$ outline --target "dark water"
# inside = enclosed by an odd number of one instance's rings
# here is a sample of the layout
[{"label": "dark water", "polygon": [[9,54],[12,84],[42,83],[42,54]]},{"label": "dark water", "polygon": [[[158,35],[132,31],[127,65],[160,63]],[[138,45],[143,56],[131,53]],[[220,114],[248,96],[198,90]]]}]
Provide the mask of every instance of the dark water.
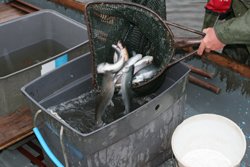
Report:
[{"label": "dark water", "polygon": [[[199,76],[195,76],[208,82],[212,83],[221,88],[221,93],[218,95],[192,84],[188,83],[187,91],[188,95],[186,109],[186,117],[188,117],[196,114],[207,113],[213,113],[217,114],[222,115],[234,121],[237,125],[241,127],[246,137],[247,145],[247,150],[241,165],[243,167],[250,166],[250,108],[250,79],[244,78],[230,70],[220,67],[210,62],[203,62],[199,59],[191,59],[188,63],[208,71],[216,74],[214,79],[209,79]],[[190,27],[201,30],[204,14],[204,8],[205,0],[191,0],[179,1],[167,0],[167,16],[168,20],[174,22]],[[171,28],[176,36],[194,36],[194,34],[190,33],[180,30]]]},{"label": "dark water", "polygon": [[[95,106],[97,105],[95,100],[100,91],[98,90],[92,90],[92,91],[85,93],[78,97],[55,106],[48,108],[49,111],[57,113],[58,115],[72,127],[82,133],[88,133],[96,129],[100,128],[101,127],[96,127],[95,120]],[[103,126],[112,122],[124,116],[125,107],[120,94],[115,94],[112,99],[114,106],[110,105],[106,108],[105,112],[102,118],[103,122],[104,122]],[[131,102],[131,110],[133,111],[137,108],[145,104],[150,101],[155,97],[158,96],[154,93],[151,94],[146,96],[134,97],[132,101]]]},{"label": "dark water", "polygon": [[53,40],[44,40],[42,41],[34,44],[18,50],[10,53],[7,55],[0,56],[0,77],[2,77],[20,70],[40,62],[47,59],[48,58],[54,56],[59,53],[65,51],[66,49],[64,46]]}]

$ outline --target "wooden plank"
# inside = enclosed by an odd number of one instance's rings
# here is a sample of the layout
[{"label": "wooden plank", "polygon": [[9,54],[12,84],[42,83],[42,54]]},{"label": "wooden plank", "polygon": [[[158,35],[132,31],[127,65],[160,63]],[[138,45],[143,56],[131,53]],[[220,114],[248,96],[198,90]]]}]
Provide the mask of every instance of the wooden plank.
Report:
[{"label": "wooden plank", "polygon": [[28,3],[24,2],[20,0],[16,0],[14,1],[9,3],[9,5],[26,13],[30,13],[40,10],[39,8],[35,7],[35,6]]},{"label": "wooden plank", "polygon": [[13,7],[18,9],[26,13],[31,13],[35,11],[31,9],[23,6],[19,4],[15,3],[14,3],[9,4]]},{"label": "wooden plank", "polygon": [[220,88],[216,86],[211,83],[201,80],[197,78],[192,75],[189,75],[188,80],[189,78],[189,82],[190,82],[201,87],[211,91],[217,94],[219,94],[221,90]]},{"label": "wooden plank", "polygon": [[0,17],[0,23],[1,23],[14,19],[19,17],[23,15],[24,14],[19,14],[21,15],[13,15],[3,18]]},{"label": "wooden plank", "polygon": [[34,156],[31,152],[24,148],[24,147],[21,146],[16,149],[25,156],[30,160],[31,160],[32,163],[37,165],[39,167],[46,167],[46,166],[38,157]]},{"label": "wooden plank", "polygon": [[8,10],[10,7],[9,5],[4,3],[0,3],[0,11]]},{"label": "wooden plank", "polygon": [[2,150],[7,147],[19,141],[32,134],[33,133],[32,128],[33,130],[33,122],[31,112],[28,108],[24,108],[17,111],[4,116],[1,116],[0,119],[0,150]]},{"label": "wooden plank", "polygon": [[72,9],[79,10],[77,11],[84,12],[85,10],[85,4],[80,2],[78,2],[74,0],[49,0],[55,3],[57,3],[66,7],[68,7]]},{"label": "wooden plank", "polygon": [[[32,127],[33,129],[33,122],[31,112],[28,108],[22,108],[22,109],[4,116],[0,116],[0,150],[2,150],[15,143],[23,139],[32,134],[33,134]],[[26,5],[28,9],[33,9],[31,10],[36,11],[38,8],[35,7],[26,3],[24,3],[20,0],[16,1],[15,1],[8,3],[0,3],[0,23],[19,17],[25,14],[23,11],[18,9],[11,6],[11,3],[16,3],[20,4],[21,7],[26,9]]]},{"label": "wooden plank", "polygon": [[228,57],[220,55],[220,54],[213,52],[209,52],[211,53],[205,53],[205,56],[202,56],[202,58],[206,59],[215,63],[223,67],[231,70],[235,72],[240,74],[242,76],[248,78],[250,78],[250,66],[248,66],[244,64],[239,63]]},{"label": "wooden plank", "polygon": [[[213,51],[209,53],[205,53],[201,56],[197,54],[196,55],[201,58],[212,62],[220,66],[233,71],[237,73],[246,78],[249,78],[250,80],[250,66],[243,64],[240,63],[225,55],[223,55],[214,51]],[[189,47],[185,48],[181,48],[185,51],[188,52],[192,52],[193,50],[193,48],[192,47]]]},{"label": "wooden plank", "polygon": [[[28,159],[32,161],[31,162],[39,167],[46,167],[46,165],[42,162],[44,159],[43,153],[41,148],[37,145],[31,141],[26,142],[28,143],[24,143],[28,145],[26,146],[30,146],[28,147],[32,149],[37,153],[35,153],[29,149],[27,149],[22,146],[18,147],[17,150],[22,154],[28,158]],[[34,155],[39,154],[36,156]]]},{"label": "wooden plank", "polygon": [[39,10],[39,8],[26,2],[24,2],[20,0],[14,0],[16,1],[12,1],[9,3],[4,3],[0,4],[0,23],[17,18],[28,13],[34,12]]},{"label": "wooden plank", "polygon": [[16,8],[10,8],[10,9],[3,12],[2,10],[0,13],[0,17],[3,18],[10,16],[17,15],[19,15],[23,12],[19,12],[21,11],[14,9]]},{"label": "wooden plank", "polygon": [[40,8],[38,8],[38,7],[33,5],[21,0],[16,0],[14,1],[20,4],[24,5],[30,8],[31,8],[36,11],[40,10]]},{"label": "wooden plank", "polygon": [[42,150],[40,147],[31,141],[28,141],[26,144],[31,148],[36,151],[39,155],[38,154],[37,159],[41,161],[45,159],[44,158]]},{"label": "wooden plank", "polygon": [[15,18],[19,17],[25,14],[26,13],[24,13],[21,11],[12,7],[8,4],[0,4],[0,23],[10,20],[14,19]]},{"label": "wooden plank", "polygon": [[205,77],[212,79],[214,76],[214,74],[208,72],[203,70],[203,69],[198,68],[193,66],[189,64],[185,64],[190,68],[191,72],[192,72]]}]

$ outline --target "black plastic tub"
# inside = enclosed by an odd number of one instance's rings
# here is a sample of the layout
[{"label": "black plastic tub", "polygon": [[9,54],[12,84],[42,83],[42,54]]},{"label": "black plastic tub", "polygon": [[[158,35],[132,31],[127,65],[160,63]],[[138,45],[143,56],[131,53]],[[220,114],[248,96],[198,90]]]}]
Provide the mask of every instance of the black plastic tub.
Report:
[{"label": "black plastic tub", "polygon": [[[117,166],[131,167],[136,166],[156,166],[167,160],[171,154],[171,148],[170,141],[172,133],[178,124],[182,122],[184,114],[184,107],[186,99],[186,85],[189,69],[182,63],[177,64],[167,70],[165,74],[165,80],[161,87],[155,92],[156,96],[150,101],[136,109],[130,113],[120,118],[109,124],[90,133],[82,133],[73,128],[63,120],[56,114],[49,111],[48,107],[56,105],[60,103],[77,97],[84,93],[92,90],[91,57],[89,53],[73,60],[69,63],[44,76],[40,77],[23,87],[22,91],[29,100],[32,107],[34,115],[39,109],[41,113],[35,116],[36,121],[36,125],[50,149],[61,163],[68,163],[69,166],[108,166],[112,167]],[[59,134],[63,128],[63,134]],[[65,154],[63,156],[63,150],[65,150]]]},{"label": "black plastic tub", "polygon": [[[50,70],[55,68],[55,62],[64,62],[69,61],[89,51],[87,43],[88,39],[87,31],[85,26],[52,10],[41,10],[41,11],[26,15],[16,19],[0,24],[0,103],[0,115],[4,115],[16,111],[20,108],[26,107],[27,103],[20,91],[20,88],[35,78],[44,74]],[[56,59],[64,55],[63,59]]]}]

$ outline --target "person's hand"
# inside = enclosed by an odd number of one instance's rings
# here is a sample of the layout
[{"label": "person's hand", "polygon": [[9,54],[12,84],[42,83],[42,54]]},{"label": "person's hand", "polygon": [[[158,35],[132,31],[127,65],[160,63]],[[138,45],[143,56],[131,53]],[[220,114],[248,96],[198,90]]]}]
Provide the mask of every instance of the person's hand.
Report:
[{"label": "person's hand", "polygon": [[198,49],[197,53],[198,55],[202,55],[204,51],[209,52],[212,50],[219,50],[221,49],[226,45],[224,44],[217,38],[214,28],[206,28],[208,29],[204,29],[203,31],[206,35],[205,36],[202,40]]}]

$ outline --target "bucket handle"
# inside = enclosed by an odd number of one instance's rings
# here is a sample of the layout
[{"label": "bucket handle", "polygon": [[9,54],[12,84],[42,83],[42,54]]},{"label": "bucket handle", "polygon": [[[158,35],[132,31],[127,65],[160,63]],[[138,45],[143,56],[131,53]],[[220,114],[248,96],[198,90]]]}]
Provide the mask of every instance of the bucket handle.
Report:
[{"label": "bucket handle", "polygon": [[[38,128],[38,127],[35,126],[36,125],[36,121],[37,117],[41,112],[41,110],[38,110],[34,117],[34,125],[33,131],[39,142],[42,147],[48,156],[57,167],[64,167],[64,166],[57,158],[50,149],[42,136]],[[60,136],[61,136],[63,129],[61,127]],[[60,137],[60,141],[62,141],[61,139]],[[63,150],[65,150],[64,148],[63,146]]]}]

